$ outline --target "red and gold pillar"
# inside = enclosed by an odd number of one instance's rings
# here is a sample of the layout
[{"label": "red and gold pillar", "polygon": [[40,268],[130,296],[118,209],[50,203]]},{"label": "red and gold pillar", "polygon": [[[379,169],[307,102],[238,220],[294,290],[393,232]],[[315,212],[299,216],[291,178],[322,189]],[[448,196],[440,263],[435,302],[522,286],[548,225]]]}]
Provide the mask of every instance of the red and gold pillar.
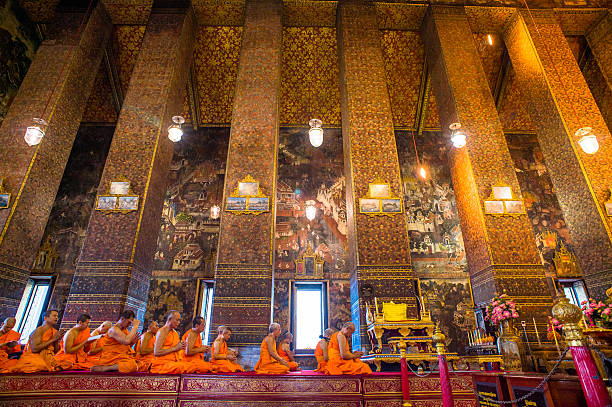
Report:
[{"label": "red and gold pillar", "polygon": [[[596,298],[605,298],[605,292],[612,282],[612,217],[606,215],[604,202],[610,198],[609,193],[612,186],[612,137],[587,85],[552,10],[533,10],[531,15],[525,11],[515,12],[504,28],[504,40],[534,127],[552,180],[589,293]],[[581,127],[591,127],[598,140],[600,150],[592,155],[584,152],[578,144],[579,137],[574,134]]]},{"label": "red and gold pillar", "polygon": [[484,202],[491,194],[493,184],[504,184],[510,186],[515,198],[522,200],[521,191],[497,112],[468,20],[463,7],[445,6],[431,6],[424,22],[422,35],[431,72],[433,90],[436,98],[442,128],[447,130],[452,122],[459,122],[467,135],[467,145],[459,149],[451,147],[451,172],[466,252],[475,304],[483,307],[493,296],[506,292],[519,306],[522,314],[536,317],[543,326],[552,302],[543,267],[540,262],[530,221],[525,213],[501,216],[485,214]]},{"label": "red and gold pillar", "polygon": [[[3,192],[11,194],[8,208],[0,210],[0,315],[12,316],[16,312],[43,234],[92,86],[107,42],[112,32],[112,25],[103,5],[95,8],[80,32],[79,27],[83,18],[83,13],[59,13],[48,27],[47,39],[40,46],[0,129],[0,176],[3,180]],[[24,133],[34,117],[44,118],[48,123],[45,136],[40,144],[29,147],[24,140]]]},{"label": "red and gold pillar", "polygon": [[360,199],[368,196],[370,183],[388,183],[391,196],[402,197],[401,178],[389,97],[388,93],[375,4],[365,1],[348,0],[339,2],[337,12],[337,27],[340,71],[342,122],[345,171],[347,182],[347,213],[351,275],[351,306],[352,320],[357,328],[352,345],[357,349],[366,344],[366,330],[365,307],[366,302],[373,306],[376,297],[382,312],[382,301],[392,301],[408,304],[408,314],[416,317],[418,310],[418,289],[411,265],[406,219],[403,213],[368,214],[361,213]]},{"label": "red and gold pillar", "polygon": [[166,192],[167,177],[173,152],[173,144],[168,138],[167,128],[171,123],[171,117],[181,111],[188,71],[192,59],[195,30],[195,21],[192,13],[166,13],[154,10],[149,18],[144,37],[119,118],[98,190],[99,195],[108,195],[110,181],[130,181],[129,194],[139,196],[136,210],[124,212],[93,210],[62,321],[62,327],[68,327],[74,324],[79,313],[88,312],[96,323],[105,320],[116,320],[123,309],[133,309],[137,314],[137,318],[142,320],[147,302],[153,260],[163,202]]}]

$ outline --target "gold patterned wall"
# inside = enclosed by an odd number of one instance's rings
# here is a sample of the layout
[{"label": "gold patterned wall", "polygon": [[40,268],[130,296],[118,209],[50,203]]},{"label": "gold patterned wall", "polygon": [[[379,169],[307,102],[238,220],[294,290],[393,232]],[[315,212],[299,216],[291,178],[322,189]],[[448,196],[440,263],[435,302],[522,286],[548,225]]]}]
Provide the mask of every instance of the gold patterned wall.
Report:
[{"label": "gold patterned wall", "polygon": [[280,125],[307,125],[309,120],[314,117],[321,119],[324,125],[332,125],[337,126],[341,123],[338,61],[336,33],[335,28],[323,27],[284,27],[283,32],[281,77],[280,112]]},{"label": "gold patterned wall", "polygon": [[136,62],[137,57],[143,39],[146,26],[142,25],[116,25],[113,36],[113,40],[115,47],[117,69],[119,78],[124,95],[127,94],[127,90],[131,74]]},{"label": "gold patterned wall", "polygon": [[82,122],[111,123],[115,123],[118,116],[113,103],[111,86],[109,82],[104,62],[102,62],[98,70],[87,104],[82,120]]}]

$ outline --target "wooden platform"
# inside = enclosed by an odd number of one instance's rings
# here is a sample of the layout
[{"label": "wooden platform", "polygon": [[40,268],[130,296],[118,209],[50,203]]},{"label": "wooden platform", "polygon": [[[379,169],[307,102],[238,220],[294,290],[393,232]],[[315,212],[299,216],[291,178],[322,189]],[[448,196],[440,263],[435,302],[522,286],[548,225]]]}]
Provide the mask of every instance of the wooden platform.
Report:
[{"label": "wooden platform", "polygon": [[[294,406],[317,407],[402,407],[400,374],[396,373],[376,373],[364,376],[326,376],[308,372],[285,375],[258,375],[250,373],[219,375],[206,375],[98,374],[70,372],[41,375],[0,375],[0,406],[81,407],[121,406],[168,407],[277,407]],[[414,407],[427,407],[442,406],[438,376],[432,374],[426,378],[410,377],[411,399]],[[451,378],[456,407],[476,407],[477,403],[471,391],[474,387],[470,373]]]}]

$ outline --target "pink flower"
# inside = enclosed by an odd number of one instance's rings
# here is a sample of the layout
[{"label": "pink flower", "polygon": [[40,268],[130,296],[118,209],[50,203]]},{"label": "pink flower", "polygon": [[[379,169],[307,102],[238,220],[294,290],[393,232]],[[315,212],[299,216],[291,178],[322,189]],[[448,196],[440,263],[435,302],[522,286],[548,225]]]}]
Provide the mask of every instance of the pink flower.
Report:
[{"label": "pink flower", "polygon": [[611,311],[611,309],[610,308],[606,308],[603,312],[602,310],[602,314],[607,315],[609,315]]},{"label": "pink flower", "polygon": [[507,304],[510,306],[515,306],[515,303],[511,301],[510,300]]},{"label": "pink flower", "polygon": [[492,304],[492,306],[497,306],[499,303],[499,301],[493,301]]},{"label": "pink flower", "polygon": [[514,312],[513,314],[512,312],[512,317],[514,318],[518,318],[519,316],[520,315],[516,312]]},{"label": "pink flower", "polygon": [[558,325],[559,323],[559,321],[555,318],[554,317],[551,321],[554,325]]},{"label": "pink flower", "polygon": [[504,317],[509,318],[511,315],[512,314],[508,311],[504,311],[503,314]]}]

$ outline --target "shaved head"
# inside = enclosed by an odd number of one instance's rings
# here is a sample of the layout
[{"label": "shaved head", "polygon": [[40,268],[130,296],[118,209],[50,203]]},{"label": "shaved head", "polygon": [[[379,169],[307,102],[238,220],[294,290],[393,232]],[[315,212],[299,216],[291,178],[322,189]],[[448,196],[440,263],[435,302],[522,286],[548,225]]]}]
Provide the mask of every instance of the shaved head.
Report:
[{"label": "shaved head", "polygon": [[4,332],[7,332],[13,329],[16,323],[16,319],[13,317],[9,317],[5,319],[0,330]]}]

